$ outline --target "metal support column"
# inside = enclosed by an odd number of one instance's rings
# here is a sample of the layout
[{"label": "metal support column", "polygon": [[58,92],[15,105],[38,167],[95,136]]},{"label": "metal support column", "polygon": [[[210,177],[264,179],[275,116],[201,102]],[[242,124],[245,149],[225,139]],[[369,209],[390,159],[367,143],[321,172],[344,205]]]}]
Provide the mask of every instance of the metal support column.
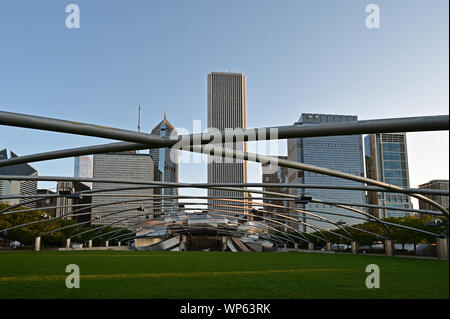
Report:
[{"label": "metal support column", "polygon": [[358,254],[358,243],[354,241],[352,241],[351,244],[351,250],[352,254]]},{"label": "metal support column", "polygon": [[222,251],[226,251],[227,247],[227,241],[228,237],[226,236],[222,236]]},{"label": "metal support column", "polygon": [[35,239],[34,250],[36,251],[40,251],[40,249],[41,237],[36,237]]},{"label": "metal support column", "polygon": [[394,254],[394,245],[392,241],[392,240],[387,239],[389,240],[385,240],[384,243],[385,255],[388,256],[393,256]]},{"label": "metal support column", "polygon": [[183,234],[181,235],[179,235],[179,250],[182,251],[186,251],[186,248],[187,236]]},{"label": "metal support column", "polygon": [[437,239],[437,248],[438,258],[441,260],[448,260],[449,258],[449,254],[448,237],[442,237],[438,238]]}]

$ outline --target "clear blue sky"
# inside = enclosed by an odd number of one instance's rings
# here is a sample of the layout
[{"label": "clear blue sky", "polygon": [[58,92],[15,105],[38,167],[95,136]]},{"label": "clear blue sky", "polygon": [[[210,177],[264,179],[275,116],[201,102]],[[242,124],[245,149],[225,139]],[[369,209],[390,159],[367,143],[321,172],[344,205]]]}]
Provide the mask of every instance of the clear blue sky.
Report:
[{"label": "clear blue sky", "polygon": [[[192,120],[201,120],[206,129],[206,80],[208,72],[233,70],[247,75],[248,127],[287,125],[297,120],[302,112],[354,114],[363,119],[448,114],[449,98],[449,83],[448,0],[344,1],[257,0],[135,1],[49,1],[24,1],[2,0],[0,4],[0,110],[93,123],[134,130],[137,122],[137,104],[143,105],[142,129],[148,132],[162,119],[164,112],[175,126],[192,130]],[[448,132],[408,134],[411,187],[435,178],[448,178]],[[0,149],[5,147],[21,155],[106,142],[101,139],[50,133],[0,126]],[[73,158],[32,164],[42,175],[73,175]],[[206,181],[206,164],[181,164],[180,177],[182,181]],[[69,30],[65,25],[65,6],[71,2],[80,6],[82,28]],[[365,28],[365,8],[370,2],[380,6],[380,29]],[[260,182],[260,165],[250,164],[250,181]],[[282,142],[279,153],[285,154],[286,150]]]}]

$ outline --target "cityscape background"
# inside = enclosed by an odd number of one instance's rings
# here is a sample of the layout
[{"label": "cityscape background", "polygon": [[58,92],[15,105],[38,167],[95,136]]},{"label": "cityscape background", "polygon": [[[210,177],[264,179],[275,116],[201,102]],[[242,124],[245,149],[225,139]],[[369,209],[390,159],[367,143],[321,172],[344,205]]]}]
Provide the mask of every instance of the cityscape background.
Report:
[{"label": "cityscape background", "polygon": [[[290,125],[299,120],[302,113],[341,114],[357,115],[359,120],[411,116],[448,114],[449,99],[448,94],[448,1],[377,1],[381,16],[380,29],[368,29],[364,26],[366,2],[253,1],[202,2],[175,1],[176,5],[160,1],[116,1],[76,1],[81,10],[81,29],[70,30],[65,27],[65,4],[59,1],[33,2],[1,2],[0,7],[0,70],[5,76],[0,77],[0,110],[92,123],[137,131],[137,106],[142,105],[141,132],[150,132],[163,118],[165,112],[173,126],[192,130],[193,120],[200,120],[205,131],[207,120],[207,74],[213,71],[243,72],[247,79],[247,127]],[[410,182],[412,188],[434,179],[448,179],[448,132],[407,133]],[[0,126],[0,146],[21,155],[71,147],[99,144],[106,140]],[[74,176],[74,158],[31,164],[41,175]],[[179,164],[179,182],[206,182],[206,163]],[[261,182],[260,164],[248,163],[248,182]],[[287,142],[279,142],[279,155],[287,155]],[[181,189],[180,194],[206,194],[201,190]],[[39,183],[39,188],[55,188],[55,183]],[[255,143],[249,143],[248,151],[255,151]]]}]

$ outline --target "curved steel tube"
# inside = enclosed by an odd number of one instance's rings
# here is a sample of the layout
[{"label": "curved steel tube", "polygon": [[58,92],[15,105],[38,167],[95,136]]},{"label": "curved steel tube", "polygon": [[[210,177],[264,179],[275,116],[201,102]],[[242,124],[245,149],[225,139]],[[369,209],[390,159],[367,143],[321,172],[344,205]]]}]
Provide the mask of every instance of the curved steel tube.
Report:
[{"label": "curved steel tube", "polygon": [[[377,222],[383,225],[383,227],[387,230],[389,238],[391,237],[391,231],[387,225],[383,221],[378,218],[363,211],[356,209],[352,207],[347,206],[338,204],[329,204],[333,206],[334,206],[348,210],[358,213],[376,221]],[[320,203],[321,201],[314,199],[312,200],[315,202]]]},{"label": "curved steel tube", "polygon": [[[109,227],[114,224],[126,220],[141,216],[143,214],[139,214],[137,215],[128,217],[123,219],[107,225],[102,225],[104,226],[94,229],[97,230],[97,231],[104,228]],[[267,225],[257,222],[255,222],[255,223],[263,225],[265,227],[272,229],[277,232],[284,234],[283,232]],[[79,236],[82,234],[92,231],[93,230],[88,230],[81,233],[71,236],[71,238],[74,238]],[[229,215],[230,213],[234,213],[231,211],[221,211]],[[307,238],[306,240],[299,237],[298,236],[299,239],[304,241],[309,242],[309,241]],[[241,219],[245,220],[245,219],[237,217],[232,217],[234,218]],[[173,223],[173,221],[169,221],[165,223]],[[207,213],[210,214],[212,213]],[[155,226],[157,225],[152,225]]]},{"label": "curved steel tube", "polygon": [[[87,221],[66,226],[61,227],[44,233],[42,233],[38,236],[43,236],[48,235],[61,230],[79,226],[85,224],[87,224],[94,220],[97,220],[102,219],[105,217],[106,217],[118,214],[125,212],[136,210],[139,207],[135,207],[135,208],[130,209],[113,211],[113,212],[106,214],[98,218],[91,219]],[[148,212],[147,212],[143,215],[147,215],[150,213]]]},{"label": "curved steel tube", "polygon": [[[148,227],[145,229],[149,229],[153,227],[162,226],[172,223],[172,221],[167,221],[169,222],[162,222]],[[225,230],[215,228],[199,226],[179,226],[182,227],[191,227],[196,228],[194,227],[203,228],[207,228],[212,229],[219,232]],[[126,240],[131,239],[143,237],[147,236],[145,235],[134,235],[129,238],[123,239],[123,241],[128,241]],[[109,239],[108,240],[116,239],[122,237],[124,237],[124,235],[120,235]],[[291,239],[287,238],[283,238],[283,239],[294,243],[296,242]],[[261,229],[253,226],[248,226],[249,228],[256,229],[260,230]],[[220,216],[224,216],[227,214],[216,214],[214,215]],[[236,233],[240,233],[245,234],[245,232],[241,232],[236,230]],[[302,238],[297,237],[298,239],[303,240]],[[274,234],[269,234],[269,236],[273,235]],[[278,238],[282,238],[282,237],[277,236]],[[279,232],[283,234],[283,232],[277,231]],[[129,234],[124,234],[127,235]]]},{"label": "curved steel tube", "polygon": [[[221,229],[218,230],[210,227],[206,227],[190,226],[192,228],[203,228],[212,230],[216,230],[218,234],[219,233],[227,234],[232,236],[245,237],[246,233],[237,231],[229,231]],[[284,238],[273,234],[268,234],[269,240],[272,241],[280,243],[284,243],[288,241],[295,244],[291,239]],[[132,236],[134,237],[124,239],[125,242],[133,239],[146,237],[144,236]],[[181,232],[181,230],[179,231],[173,231],[174,233]],[[114,239],[107,239],[109,240],[113,240],[117,238],[112,238]],[[182,226],[183,228],[187,228],[186,226]]]},{"label": "curved steel tube", "polygon": [[[291,217],[280,214],[279,214],[272,212],[264,211],[267,213],[269,213],[276,216],[280,216],[293,221],[297,223],[300,223],[305,225],[317,231],[320,230],[326,231],[330,232],[329,230],[326,230],[319,227],[315,227],[308,224],[302,221],[300,221]],[[203,205],[210,206],[208,205],[216,206],[231,207],[233,208],[244,209],[243,207],[226,205],[215,204],[199,203],[188,203],[188,205]],[[318,218],[321,218],[321,221],[330,223],[338,227],[342,227],[341,226],[323,217],[318,216]],[[243,204],[246,205],[261,205],[258,203],[250,203],[246,201],[239,201],[235,200],[233,201],[245,203]],[[228,201],[230,200],[221,199],[219,198],[216,200],[221,201]],[[341,235],[331,232],[336,235],[340,236]],[[152,206],[148,208],[153,208],[156,206]],[[250,216],[256,216],[252,214],[251,214]],[[296,232],[298,230],[292,229]],[[347,232],[350,236],[351,236],[351,234]],[[315,216],[317,215],[311,214]],[[342,230],[346,231],[345,229]],[[283,226],[285,226],[284,223]]]},{"label": "curved steel tube", "polygon": [[[73,235],[69,238],[74,238],[79,236],[85,233],[92,231],[97,230],[97,231],[103,228],[109,227],[114,224],[130,219],[141,216],[147,215],[150,213],[146,212],[148,213],[133,215],[135,216],[130,216],[125,218],[106,225],[102,225],[102,227],[97,228],[89,230],[84,231],[84,232]],[[228,212],[228,216],[231,211],[227,211]],[[197,209],[193,209],[191,210],[195,210]],[[236,218],[238,217],[234,217],[232,218]],[[56,231],[58,230],[54,230],[52,231]],[[185,208],[184,210],[186,210]],[[142,222],[141,220],[140,222]],[[170,222],[172,222],[171,220]],[[278,229],[277,231],[279,231]]]},{"label": "curved steel tube", "polygon": [[[229,217],[229,213],[224,213],[220,214],[214,214],[218,216]],[[235,218],[244,220],[246,219],[236,217],[232,217]],[[138,224],[142,223],[140,221],[135,224],[135,225]],[[315,237],[319,239],[322,239],[318,237],[313,235],[313,237]],[[328,241],[328,238],[325,237],[325,241]],[[254,228],[253,226],[249,226],[247,227]],[[146,229],[153,227],[153,224],[152,226],[151,226]],[[172,223],[172,221],[168,222],[166,223]],[[97,237],[92,237],[94,238],[90,238],[93,239]],[[113,232],[118,232],[117,230]],[[104,235],[99,235],[100,237]],[[212,214],[214,213],[210,213],[208,214]],[[156,225],[154,225],[154,226],[158,226]],[[120,235],[119,237],[121,237]]]},{"label": "curved steel tube", "polygon": [[[286,188],[296,188],[319,189],[353,190],[357,190],[379,192],[393,192],[393,191],[374,186],[358,186],[336,185],[306,184],[293,184],[271,183],[191,183],[194,185],[201,185],[213,187],[240,187],[245,188],[249,187]],[[396,191],[393,193],[402,193],[406,194],[413,193],[431,195],[449,196],[450,192],[446,190],[413,188],[405,188],[401,191]],[[138,187],[125,187],[106,189],[90,190],[80,191],[79,193],[86,195],[92,193],[109,192],[123,190],[148,189],[179,187],[177,186],[170,186],[166,187],[160,186],[142,186]],[[51,198],[63,196],[58,194],[40,194],[22,195],[16,194],[18,195],[8,195],[0,196],[0,200],[7,199],[45,198]],[[2,176],[0,174],[0,180],[2,180]]]},{"label": "curved steel tube", "polygon": [[[187,136],[181,136],[171,139],[166,139],[159,136],[83,123],[73,122],[9,112],[0,111],[0,124],[59,132],[124,140],[131,142],[151,144],[147,148],[158,147],[171,147],[180,142],[184,142],[180,145],[188,146],[191,151],[214,155],[218,155],[220,150],[221,156],[261,162],[277,161],[278,166],[290,167],[356,181],[382,187],[393,190],[403,189],[397,186],[353,175],[314,166],[266,156],[231,150],[218,146],[208,145],[206,152],[201,144],[206,144],[212,141],[218,142],[210,133],[202,134],[194,134]],[[375,120],[315,126],[308,125],[302,126],[290,126],[252,129],[244,130],[239,134],[235,134],[236,139],[240,137],[243,141],[260,140],[271,139],[271,130],[277,129],[277,139],[305,137],[309,135],[314,136],[344,135],[362,133],[370,133],[396,131],[406,131],[449,130],[449,115],[440,116]],[[448,211],[443,206],[428,198],[419,194],[411,194],[411,196],[418,198],[441,210],[444,215],[448,217]],[[226,142],[226,132],[220,132],[222,142]],[[2,160],[0,166],[12,164],[8,160]],[[254,133],[258,131],[258,138]]]},{"label": "curved steel tube", "polygon": [[[23,227],[34,224],[43,222],[48,221],[49,219],[42,219],[40,220],[34,221],[15,226],[1,230],[0,229],[0,233],[3,232],[17,228]],[[316,211],[324,214],[328,214],[341,216],[346,217],[360,219],[364,219],[360,217],[355,216],[351,216],[334,213],[320,211]],[[392,225],[394,225],[401,228],[405,228],[420,232],[424,232],[423,230],[409,227],[403,227],[402,225],[390,223]],[[279,206],[280,205],[269,204],[275,207],[292,209],[294,208]],[[424,233],[430,234],[434,236],[440,237],[442,235],[428,232],[424,231],[426,232]],[[200,205],[204,205],[207,203],[187,203],[185,204]],[[228,199],[222,199],[214,197],[211,197],[218,200],[231,201]],[[81,215],[92,214],[89,212],[87,213],[79,213],[76,215]],[[257,203],[253,204],[250,204],[253,205],[258,206],[264,204],[262,203]],[[59,218],[57,217],[50,219],[51,220]],[[66,215],[70,217],[71,214]],[[179,197],[185,197],[183,196],[176,196]],[[246,196],[242,198],[246,199]],[[250,205],[249,202],[247,205]]]},{"label": "curved steel tube", "polygon": [[[389,184],[375,180],[333,170],[319,167],[311,165],[273,157],[269,156],[250,153],[232,149],[227,149],[220,146],[211,146],[205,151],[204,146],[190,146],[191,151],[210,155],[234,158],[244,160],[248,160],[261,163],[276,162],[278,166],[291,168],[299,170],[310,171],[322,174],[368,184],[385,188],[391,190],[402,190],[403,188],[395,185]],[[446,208],[425,196],[418,194],[410,194],[410,196],[420,199],[439,209],[446,217],[450,216]]]},{"label": "curved steel tube", "polygon": [[[65,133],[122,140],[132,142],[130,143],[124,142],[105,145],[52,152],[27,156],[26,162],[78,156],[117,151],[144,149],[159,147],[171,147],[181,141],[186,141],[192,145],[207,144],[218,138],[225,142],[226,132],[219,132],[214,137],[207,133],[185,135],[171,139],[167,139],[154,135],[84,123],[74,122],[9,112],[0,111],[0,125],[4,125],[28,128]],[[269,127],[261,128],[247,129],[235,134],[236,138],[242,139],[243,141],[266,140],[272,139],[271,133],[276,130],[278,139],[340,135],[364,134],[373,133],[432,131],[449,129],[449,119],[448,115],[432,116],[371,120],[334,124],[314,125]],[[0,161],[0,166],[22,163],[24,158],[15,158]]]},{"label": "curved steel tube", "polygon": [[[82,196],[94,196],[98,193],[111,192],[118,190],[150,189],[157,188],[188,187],[203,188],[207,189],[211,183],[200,183],[188,184],[170,183],[173,184],[179,184],[178,186],[172,185],[154,186],[152,182],[144,182],[151,185],[147,186],[122,187],[107,189],[89,190],[77,192]],[[336,202],[322,201],[325,204],[330,203],[364,207],[386,209],[428,214],[442,216],[443,214],[437,211],[414,209],[369,204],[359,203]],[[89,178],[83,178],[36,176],[32,177],[26,176],[10,176],[6,177],[0,175],[0,180],[8,180],[12,179],[23,180],[36,180],[55,181],[59,179],[77,181],[90,181]],[[166,198],[186,198],[207,199],[212,198],[207,196],[202,197],[194,196],[175,196]],[[292,197],[286,198],[262,198],[260,199],[274,200],[293,201],[295,196],[287,195]],[[113,183],[120,182],[124,183],[124,180],[118,180],[110,179],[109,182]],[[249,197],[228,197],[235,199],[245,199]],[[122,197],[138,197],[134,195],[124,195],[119,196]],[[56,194],[52,197],[64,197],[68,195],[60,195]],[[154,195],[156,199],[158,196],[172,196],[170,195]],[[108,196],[108,194],[98,195],[99,196]],[[226,185],[235,184],[233,183],[229,183]],[[39,200],[43,200],[46,198],[41,198]],[[246,183],[238,183],[242,185]],[[11,206],[6,211],[11,209]],[[334,188],[331,185],[330,188]],[[147,196],[145,197],[149,198],[151,197]],[[211,184],[215,186],[216,184]]]},{"label": "curved steel tube", "polygon": [[[344,229],[342,229],[342,227],[336,223],[324,217],[316,215],[312,213],[304,211],[300,211],[303,213],[309,215],[314,216],[318,218],[323,222],[329,223],[334,225],[339,228],[340,228],[345,232],[351,237],[351,234]],[[287,209],[299,212],[299,210],[295,208],[287,207],[285,207],[278,205],[266,203],[258,203],[258,205]],[[277,215],[282,216],[286,218],[288,218],[294,221],[297,221],[317,231],[318,230],[314,228],[317,228],[323,230],[325,230],[316,226],[312,226],[302,221],[297,220],[291,217],[284,215],[277,214]],[[234,201],[236,200],[220,199],[218,200],[229,201]],[[246,202],[249,203],[253,204],[255,202],[249,201]],[[267,211],[265,212],[272,213],[268,211]],[[216,205],[218,204],[213,204]]]}]

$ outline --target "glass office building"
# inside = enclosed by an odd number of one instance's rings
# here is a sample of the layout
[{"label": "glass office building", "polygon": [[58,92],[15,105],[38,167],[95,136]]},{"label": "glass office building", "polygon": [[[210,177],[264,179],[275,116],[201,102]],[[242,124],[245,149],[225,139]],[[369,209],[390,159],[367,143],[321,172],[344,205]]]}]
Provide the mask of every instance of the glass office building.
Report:
[{"label": "glass office building", "polygon": [[[362,135],[349,135],[343,136],[315,137],[288,139],[288,156],[290,160],[343,172],[359,176],[364,176],[363,150]],[[305,194],[322,201],[358,203],[366,204],[365,191],[353,190],[311,189],[295,189],[291,188],[290,192],[298,196]],[[335,222],[342,222],[348,225],[362,223],[362,219],[349,217],[363,217],[362,215],[348,210],[327,204],[315,203],[309,203],[301,206],[290,203],[295,206],[311,212],[319,212],[321,216],[325,217]],[[289,183],[330,185],[361,186],[361,183],[311,172],[295,170],[290,170],[289,177]],[[294,125],[310,125],[335,124],[352,121],[357,121],[357,116],[349,115],[315,114],[304,113]],[[300,214],[299,219],[309,224],[327,229],[337,228],[336,226],[321,222],[304,214]],[[311,229],[304,225],[300,225],[306,231],[311,232]],[[357,207],[357,209],[365,211],[363,207]]]},{"label": "glass office building", "polygon": [[[409,187],[409,175],[406,136],[405,133],[380,133],[378,134],[369,134],[364,138],[365,148],[366,172],[368,178],[374,179],[391,184],[407,188]],[[368,201],[371,204],[394,207],[405,208],[412,208],[410,197],[405,194],[392,193],[386,192],[369,192]],[[382,209],[372,209],[372,214],[381,218],[396,217],[403,217],[409,214],[398,210]]]}]

